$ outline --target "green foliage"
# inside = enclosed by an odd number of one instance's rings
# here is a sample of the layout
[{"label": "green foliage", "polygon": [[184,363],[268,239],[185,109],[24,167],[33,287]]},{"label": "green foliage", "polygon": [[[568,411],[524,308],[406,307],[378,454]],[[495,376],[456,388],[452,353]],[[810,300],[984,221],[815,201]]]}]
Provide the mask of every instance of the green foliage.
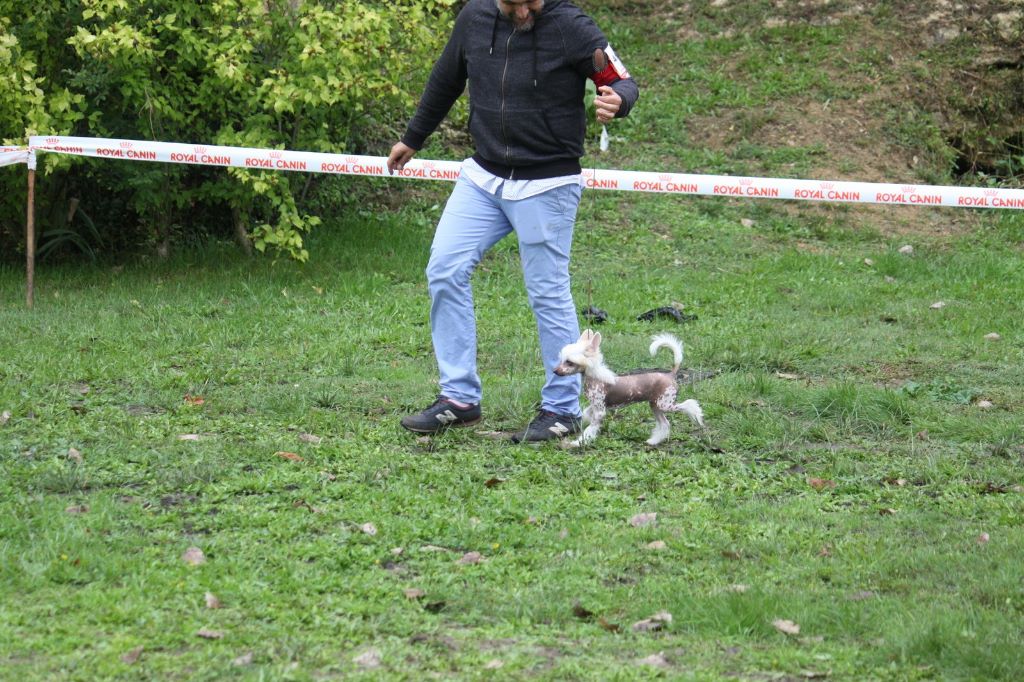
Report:
[{"label": "green foliage", "polygon": [[[360,151],[394,138],[452,16],[452,0],[399,0],[392,2],[313,3],[294,0],[217,0],[213,2],[97,0],[43,3],[43,9],[16,2],[8,19],[0,19],[0,89],[15,94],[0,101],[0,130],[8,131],[6,142],[24,142],[23,134],[64,134],[319,151]],[[65,183],[72,167],[100,192],[89,196],[94,203],[111,194],[123,195],[137,216],[142,240],[165,239],[175,234],[210,230],[231,209],[252,221],[251,233],[258,250],[273,249],[304,261],[307,257],[302,235],[319,222],[303,210],[297,198],[310,180],[300,175],[186,167],[174,169],[140,164],[103,164],[44,154],[44,168],[54,174],[47,182]],[[204,214],[209,219],[197,225],[194,217]]]},{"label": "green foliage", "polygon": [[[40,58],[32,47],[41,39],[45,40],[45,36],[38,33],[41,17],[48,15],[44,9],[34,19],[19,26],[11,19],[19,19],[16,6],[15,13],[0,15],[0,90],[4,95],[0,100],[0,142],[15,144],[27,142],[27,136],[47,132],[69,131],[74,124],[82,118],[81,108],[84,98],[80,93],[74,93],[67,88],[51,85],[45,58]],[[20,39],[18,33],[25,33],[27,40]]]}]

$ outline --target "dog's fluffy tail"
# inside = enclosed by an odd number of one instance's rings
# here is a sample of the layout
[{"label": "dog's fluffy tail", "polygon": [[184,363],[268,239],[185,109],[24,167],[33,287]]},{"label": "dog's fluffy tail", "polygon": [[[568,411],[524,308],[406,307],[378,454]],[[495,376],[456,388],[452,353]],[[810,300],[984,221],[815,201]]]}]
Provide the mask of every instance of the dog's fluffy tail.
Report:
[{"label": "dog's fluffy tail", "polygon": [[653,357],[660,348],[667,347],[672,350],[674,360],[673,375],[677,372],[683,361],[683,347],[681,342],[674,336],[668,333],[664,333],[655,336],[650,347],[650,353]]}]

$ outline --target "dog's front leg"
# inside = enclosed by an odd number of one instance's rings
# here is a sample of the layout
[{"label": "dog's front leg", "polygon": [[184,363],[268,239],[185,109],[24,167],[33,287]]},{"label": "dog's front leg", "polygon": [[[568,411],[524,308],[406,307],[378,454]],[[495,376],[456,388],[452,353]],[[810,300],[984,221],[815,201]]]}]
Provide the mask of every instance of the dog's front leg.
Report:
[{"label": "dog's front leg", "polygon": [[583,421],[588,424],[582,433],[580,438],[570,443],[571,447],[577,447],[588,444],[595,440],[600,430],[601,423],[606,414],[606,410],[603,403],[593,402],[584,410]]}]

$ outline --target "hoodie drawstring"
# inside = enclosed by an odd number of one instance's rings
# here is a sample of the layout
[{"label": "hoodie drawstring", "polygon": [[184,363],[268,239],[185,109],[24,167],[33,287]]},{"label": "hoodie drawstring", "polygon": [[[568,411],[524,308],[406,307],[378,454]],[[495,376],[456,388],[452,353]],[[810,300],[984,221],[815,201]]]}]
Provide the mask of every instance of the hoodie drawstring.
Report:
[{"label": "hoodie drawstring", "polygon": [[536,31],[536,24],[530,32],[532,36],[533,66],[533,83],[535,90],[538,85],[538,54]]},{"label": "hoodie drawstring", "polygon": [[499,17],[500,11],[496,9],[492,30],[489,54],[493,55],[494,48],[499,21]]}]

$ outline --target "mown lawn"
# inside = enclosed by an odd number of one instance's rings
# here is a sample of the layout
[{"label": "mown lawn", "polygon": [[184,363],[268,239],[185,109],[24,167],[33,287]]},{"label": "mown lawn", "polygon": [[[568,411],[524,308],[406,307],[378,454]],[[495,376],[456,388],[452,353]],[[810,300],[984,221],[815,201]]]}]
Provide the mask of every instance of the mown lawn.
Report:
[{"label": "mown lawn", "polygon": [[[475,276],[486,421],[474,428],[420,440],[399,428],[398,417],[431,401],[436,387],[422,267],[447,185],[341,179],[339,187],[360,196],[310,237],[308,265],[245,259],[223,244],[158,262],[142,259],[121,266],[41,263],[35,310],[25,310],[21,268],[0,268],[0,678],[21,680],[176,679],[745,679],[1024,679],[1024,476],[1024,337],[1020,325],[1024,220],[1014,214],[932,210],[929,225],[955,224],[957,229],[892,231],[916,208],[871,209],[585,192],[574,250],[575,301],[607,310],[604,351],[614,369],[652,365],[645,353],[651,334],[671,330],[686,342],[686,368],[716,373],[685,388],[704,405],[708,429],[701,434],[680,417],[667,444],[649,449],[650,415],[638,407],[620,412],[587,450],[515,445],[500,436],[530,419],[543,378],[513,242],[499,243]],[[652,113],[622,125],[602,166],[736,172],[743,159],[690,148],[678,117],[709,93],[654,81],[642,101]],[[624,16],[617,42],[653,64],[655,44],[674,35]],[[696,321],[636,321],[641,312],[676,302]],[[834,26],[807,31],[809,59],[841,38]],[[812,149],[762,157],[782,171]],[[749,106],[790,92],[746,92]],[[733,49],[735,44],[707,41],[705,49]]]},{"label": "mown lawn", "polygon": [[[169,263],[109,268],[45,267],[34,311],[22,308],[19,270],[2,271],[0,409],[11,414],[0,429],[2,543],[0,629],[4,667],[12,677],[42,679],[267,677],[305,679],[353,674],[358,656],[376,648],[381,662],[366,675],[474,677],[501,663],[496,676],[643,678],[658,671],[636,660],[663,653],[668,675],[707,679],[829,673],[833,679],[961,677],[1013,679],[1021,674],[1022,423],[1019,225],[994,215],[984,230],[966,237],[915,239],[913,255],[897,254],[898,241],[860,235],[804,241],[760,223],[747,229],[737,219],[749,206],[611,196],[586,199],[576,252],[578,298],[608,310],[605,348],[613,367],[639,367],[651,332],[671,329],[687,342],[687,367],[720,372],[688,389],[705,405],[709,429],[700,435],[681,421],[666,446],[646,448],[649,416],[637,407],[619,414],[596,445],[582,452],[512,445],[488,432],[512,430],[529,417],[542,378],[512,246],[501,244],[476,277],[487,414],[483,426],[423,442],[402,431],[396,419],[431,398],[434,378],[421,276],[432,216],[429,200],[397,214],[341,218],[314,238],[311,265],[246,261],[223,249]],[[636,314],[675,300],[699,318],[686,324],[637,322]],[[664,610],[673,618],[660,632],[634,633],[631,625]],[[600,218],[617,210],[645,217],[642,224],[612,225]],[[182,558],[191,546],[202,550],[206,562],[193,567]],[[798,623],[798,636],[775,631],[776,618]],[[653,524],[634,528],[631,519],[656,512]],[[207,609],[204,593],[216,594],[223,608]],[[481,554],[480,564],[458,563],[469,551]],[[207,640],[196,635],[203,627],[224,636]],[[142,646],[134,664],[121,658]]]}]

